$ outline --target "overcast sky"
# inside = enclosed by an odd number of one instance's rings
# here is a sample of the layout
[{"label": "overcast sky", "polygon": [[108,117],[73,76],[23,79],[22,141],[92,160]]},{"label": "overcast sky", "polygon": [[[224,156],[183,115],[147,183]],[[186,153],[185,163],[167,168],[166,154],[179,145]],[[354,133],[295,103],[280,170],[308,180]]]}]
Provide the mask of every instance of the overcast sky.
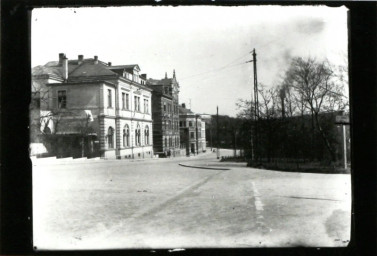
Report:
[{"label": "overcast sky", "polygon": [[146,73],[148,78],[163,79],[166,71],[171,78],[174,68],[180,85],[180,103],[185,103],[196,112],[214,114],[219,105],[219,113],[235,116],[238,111],[235,104],[238,98],[250,99],[253,79],[252,63],[244,63],[252,58],[250,53],[255,47],[257,55],[258,82],[270,87],[277,86],[289,63],[289,59],[296,56],[312,56],[318,59],[327,58],[335,64],[344,64],[347,57],[347,9],[343,7],[339,8],[321,7],[281,7],[277,6],[223,7],[210,6],[170,7],[143,7],[83,8],[52,8],[34,9],[32,15],[32,66],[43,65],[49,61],[58,60],[58,53],[65,53],[69,59],[77,59],[77,55],[83,54],[86,59],[97,55],[101,61],[110,62],[114,65],[131,64],[139,64],[142,73]]}]

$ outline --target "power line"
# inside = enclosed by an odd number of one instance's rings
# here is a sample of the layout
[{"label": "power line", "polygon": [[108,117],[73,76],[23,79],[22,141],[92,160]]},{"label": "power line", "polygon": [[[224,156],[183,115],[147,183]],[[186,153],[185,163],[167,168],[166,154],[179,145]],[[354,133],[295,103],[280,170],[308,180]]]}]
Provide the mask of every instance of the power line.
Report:
[{"label": "power line", "polygon": [[[227,64],[221,67],[215,69],[200,73],[185,77],[181,78],[180,79],[180,80],[191,79],[191,78],[199,76],[204,75],[218,71],[219,71],[232,67],[244,64],[250,62],[250,61],[243,62],[235,64],[232,64],[235,62],[245,57],[249,56],[250,52],[245,53],[247,54],[242,54],[241,56],[236,58]],[[281,37],[276,37],[276,38],[266,43],[259,46],[258,47],[258,48],[262,48],[267,46],[282,39]]]},{"label": "power line", "polygon": [[224,66],[210,71],[204,72],[189,76],[182,78],[179,79],[181,80],[189,79],[191,78],[199,76],[204,75],[215,72],[231,68],[241,65],[246,64],[246,62],[241,62],[243,63],[239,63],[228,66]]}]

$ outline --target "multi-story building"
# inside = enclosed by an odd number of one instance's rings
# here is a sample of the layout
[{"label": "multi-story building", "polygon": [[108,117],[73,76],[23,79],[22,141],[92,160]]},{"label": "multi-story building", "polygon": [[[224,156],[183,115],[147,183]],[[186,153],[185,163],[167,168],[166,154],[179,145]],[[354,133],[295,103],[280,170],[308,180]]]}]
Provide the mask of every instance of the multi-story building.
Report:
[{"label": "multi-story building", "polygon": [[179,124],[180,128],[181,148],[186,150],[186,154],[189,155],[194,154],[198,154],[206,151],[205,122],[201,120],[201,115],[197,114],[186,108],[184,102],[180,108],[179,106]]},{"label": "multi-story building", "polygon": [[173,78],[168,78],[166,73],[164,78],[159,80],[155,79],[148,79],[147,84],[152,90],[152,107],[153,129],[154,153],[163,156],[175,156],[180,155],[180,145],[179,122],[179,84],[176,78],[175,71],[173,71]]},{"label": "multi-story building", "polygon": [[54,153],[59,156],[100,156],[104,158],[140,158],[153,157],[152,120],[151,110],[152,90],[146,86],[146,75],[140,75],[140,66],[133,65],[112,66],[110,62],[106,63],[99,60],[97,56],[93,58],[84,59],[83,55],[79,55],[77,60],[68,60],[64,54],[59,54],[59,61],[53,61],[33,69],[33,81],[37,81],[39,85],[43,84],[45,91],[43,99],[46,103],[44,115],[39,118],[41,124],[40,131],[44,134],[45,142]]}]

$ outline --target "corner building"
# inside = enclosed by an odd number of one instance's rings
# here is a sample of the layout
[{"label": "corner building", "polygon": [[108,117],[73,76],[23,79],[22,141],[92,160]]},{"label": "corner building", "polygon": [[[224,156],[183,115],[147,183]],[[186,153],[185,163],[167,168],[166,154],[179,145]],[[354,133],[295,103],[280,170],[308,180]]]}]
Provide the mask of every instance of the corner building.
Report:
[{"label": "corner building", "polygon": [[206,152],[206,144],[205,127],[205,123],[202,119],[201,115],[193,112],[189,109],[185,107],[187,106],[183,103],[179,108],[179,121],[180,131],[181,149],[185,151],[187,156],[194,155],[198,154],[202,152]]},{"label": "corner building", "polygon": [[[53,83],[50,79],[45,85],[48,92],[47,98],[49,115],[45,116],[43,123],[50,125],[40,129],[46,138],[53,138],[54,145],[51,150],[57,155],[63,157],[71,156],[76,157],[99,156],[103,158],[153,158],[153,151],[151,103],[152,98],[151,89],[146,86],[146,74],[140,75],[140,68],[137,64],[131,65],[112,66],[110,62],[106,63],[99,60],[97,56],[85,60],[83,55],[79,55],[77,60],[68,60],[64,54],[59,54],[59,61],[52,61],[36,70],[54,70],[54,76],[60,76]],[[48,72],[45,76],[49,76]]]},{"label": "corner building", "polygon": [[171,156],[177,156],[181,154],[180,151],[179,118],[179,84],[176,78],[175,71],[173,71],[173,78],[168,78],[166,73],[164,79],[148,79],[147,82],[148,87],[152,89],[152,108],[154,152],[162,157]]}]

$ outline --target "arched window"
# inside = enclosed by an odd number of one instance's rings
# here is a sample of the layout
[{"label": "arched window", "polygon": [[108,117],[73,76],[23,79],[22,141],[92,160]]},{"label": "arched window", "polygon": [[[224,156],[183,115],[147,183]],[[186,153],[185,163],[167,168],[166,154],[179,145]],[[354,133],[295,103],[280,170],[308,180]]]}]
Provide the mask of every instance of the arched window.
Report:
[{"label": "arched window", "polygon": [[124,126],[123,133],[123,147],[129,147],[130,145],[129,138],[130,134],[129,130],[129,126],[127,124]]},{"label": "arched window", "polygon": [[140,125],[138,124],[136,129],[135,132],[135,139],[136,143],[135,143],[138,147],[140,144]]},{"label": "arched window", "polygon": [[145,140],[145,144],[148,145],[149,145],[149,128],[150,127],[146,126],[144,132]]},{"label": "arched window", "polygon": [[108,136],[107,134],[108,142],[108,148],[114,148],[114,129],[111,127],[109,127],[108,130]]}]

